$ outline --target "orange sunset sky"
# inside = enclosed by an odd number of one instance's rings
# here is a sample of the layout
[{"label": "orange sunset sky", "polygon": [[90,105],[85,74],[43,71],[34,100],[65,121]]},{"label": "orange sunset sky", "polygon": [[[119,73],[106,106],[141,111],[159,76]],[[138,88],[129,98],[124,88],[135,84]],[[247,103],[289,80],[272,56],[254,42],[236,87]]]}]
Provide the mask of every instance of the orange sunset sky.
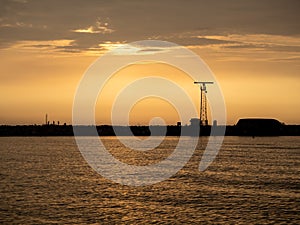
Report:
[{"label": "orange sunset sky", "polygon": [[[0,0],[0,124],[43,124],[46,112],[50,121],[72,124],[72,105],[77,86],[86,69],[99,57],[114,47],[134,41],[145,40],[160,40],[173,42],[188,48],[201,57],[212,70],[222,89],[226,105],[228,124],[235,124],[240,117],[262,117],[275,118],[287,124],[300,124],[300,13],[300,2],[296,0],[263,0],[241,1],[236,0],[184,1],[172,0],[160,1],[156,0],[150,1],[143,0],[85,1],[80,0],[68,1],[60,1]],[[181,71],[171,66],[155,63],[128,66],[120,71],[102,93],[96,107],[96,124],[110,124],[110,114],[114,96],[132,77],[156,75],[166,77],[180,83],[189,93],[196,106],[199,100],[199,88]],[[175,124],[178,120],[178,115],[170,104],[160,99],[147,98],[135,105],[130,114],[131,125],[148,124],[152,117],[162,117],[167,124]]]}]

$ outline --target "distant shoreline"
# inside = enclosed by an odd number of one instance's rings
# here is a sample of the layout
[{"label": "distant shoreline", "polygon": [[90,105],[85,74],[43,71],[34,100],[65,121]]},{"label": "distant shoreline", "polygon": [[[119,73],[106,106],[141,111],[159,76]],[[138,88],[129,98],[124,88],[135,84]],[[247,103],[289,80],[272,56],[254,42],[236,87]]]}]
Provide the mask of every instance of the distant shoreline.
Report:
[{"label": "distant shoreline", "polygon": [[[76,126],[76,130],[80,130],[80,136],[95,136],[95,127],[97,130],[98,136],[115,136],[114,128],[119,129],[118,136],[128,136],[128,131],[126,134],[125,129],[127,132],[129,127],[135,136],[151,136],[149,135],[158,136],[196,136],[194,135],[189,135],[189,132],[193,126],[178,126],[174,125],[162,126],[115,126],[107,125],[91,126],[83,125],[81,126]],[[73,125],[0,125],[0,137],[19,136],[74,136]],[[274,129],[273,127],[243,127],[236,125],[227,125],[226,128],[225,136],[300,136],[300,125],[282,125],[278,128]],[[210,136],[212,126],[200,126],[200,136]],[[214,136],[218,136],[223,135],[221,131],[225,126],[214,126],[215,131]]]}]

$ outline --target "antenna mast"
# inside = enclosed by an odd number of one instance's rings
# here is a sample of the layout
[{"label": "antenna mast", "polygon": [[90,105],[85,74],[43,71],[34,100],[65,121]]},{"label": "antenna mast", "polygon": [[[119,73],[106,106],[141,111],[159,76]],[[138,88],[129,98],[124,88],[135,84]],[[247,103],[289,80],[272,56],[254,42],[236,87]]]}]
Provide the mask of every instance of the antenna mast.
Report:
[{"label": "antenna mast", "polygon": [[207,112],[207,100],[206,95],[207,91],[206,88],[206,84],[213,84],[213,82],[203,82],[195,81],[194,84],[196,84],[200,86],[200,99],[199,112],[199,116],[200,126],[206,126],[208,125]]}]

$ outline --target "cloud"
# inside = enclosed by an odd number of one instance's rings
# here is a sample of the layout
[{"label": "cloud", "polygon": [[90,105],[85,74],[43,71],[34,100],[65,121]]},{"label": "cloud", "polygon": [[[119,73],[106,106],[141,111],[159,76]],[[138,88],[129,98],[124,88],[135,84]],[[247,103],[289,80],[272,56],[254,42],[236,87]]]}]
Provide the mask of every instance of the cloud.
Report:
[{"label": "cloud", "polygon": [[198,36],[199,32],[189,32],[185,33],[182,33],[174,34],[170,36],[160,36],[152,37],[151,39],[159,40],[163,40],[176,43],[177,44],[185,46],[203,46],[218,45],[232,43],[236,43],[235,41],[231,40],[224,40],[216,38],[211,38],[203,36]]},{"label": "cloud", "polygon": [[[186,46],[219,47],[236,49],[241,48],[262,47],[263,40],[258,43],[249,43],[245,40],[240,40],[237,36],[225,37],[229,35],[253,35],[262,34],[289,37],[300,34],[299,22],[300,18],[298,11],[300,5],[299,1],[292,0],[240,1],[236,0],[220,1],[213,0],[209,1],[193,0],[187,2],[178,0],[152,1],[139,0],[125,1],[101,1],[91,0],[87,2],[79,0],[68,1],[64,0],[42,1],[8,1],[4,0],[0,9],[0,48],[7,48],[21,41],[46,41],[66,39],[74,41],[71,46],[59,46],[59,51],[74,52],[84,52],[88,51],[95,52],[101,51],[108,42],[121,43],[150,39],[159,39],[174,42]],[[270,43],[265,44],[270,47]]]},{"label": "cloud", "polygon": [[185,46],[201,55],[206,54],[206,57],[213,57],[215,61],[240,62],[260,61],[263,62],[292,62],[296,63],[298,61],[300,66],[300,35],[289,36],[283,35],[257,34],[239,34],[205,35],[198,35],[198,31],[193,34],[188,34],[191,38],[186,37],[182,33],[178,37],[179,43],[182,42]]},{"label": "cloud", "polygon": [[47,54],[57,52],[55,53],[60,52],[61,48],[65,52],[66,52],[71,49],[73,49],[73,46],[74,40],[62,39],[61,40],[41,41],[20,41],[16,42],[10,46],[10,49],[14,49],[19,50],[35,52],[38,51],[42,54],[44,53]]},{"label": "cloud", "polygon": [[26,24],[22,22],[15,22],[14,24],[6,23],[2,23],[0,26],[1,27],[17,27],[15,28],[22,27],[27,27],[32,28],[33,26],[33,24]]},{"label": "cloud", "polygon": [[97,20],[95,25],[91,26],[90,26],[87,28],[72,30],[73,32],[82,33],[100,34],[109,34],[114,32],[114,30],[110,28],[108,28],[108,24],[107,22],[103,23],[101,21]]},{"label": "cloud", "polygon": [[225,43],[220,43],[220,47],[229,48],[252,48],[268,50],[279,51],[288,51],[298,53],[300,49],[300,36],[288,36],[278,35],[256,34],[229,34],[231,35],[205,36],[198,36],[200,39],[205,38],[212,40],[225,41]]},{"label": "cloud", "polygon": [[105,51],[109,51],[117,48],[117,51],[114,52],[114,54],[119,55],[144,55],[155,54],[159,52],[164,52],[169,50],[169,48],[164,46],[158,46],[148,47],[135,45],[131,45],[126,43],[115,42],[115,43],[109,41],[98,45],[100,46],[99,47]]}]

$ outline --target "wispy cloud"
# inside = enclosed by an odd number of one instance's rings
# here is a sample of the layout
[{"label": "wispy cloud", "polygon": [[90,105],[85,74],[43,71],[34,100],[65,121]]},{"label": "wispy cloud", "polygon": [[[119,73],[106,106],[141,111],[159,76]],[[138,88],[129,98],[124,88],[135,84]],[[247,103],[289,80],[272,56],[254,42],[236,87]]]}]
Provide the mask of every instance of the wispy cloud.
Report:
[{"label": "wispy cloud", "polygon": [[99,20],[97,20],[95,24],[95,25],[90,26],[86,28],[84,28],[72,30],[73,32],[82,33],[99,34],[109,34],[114,32],[114,30],[110,28],[109,29],[109,24],[106,22],[104,23]]},{"label": "wispy cloud", "polygon": [[219,40],[229,42],[225,44],[220,43],[222,47],[231,47],[236,48],[240,47],[243,48],[247,47],[252,48],[250,47],[257,48],[263,48],[268,49],[266,48],[281,47],[296,47],[294,48],[300,47],[300,36],[290,36],[278,35],[258,34],[231,34],[229,35],[202,36],[196,36],[201,39],[205,38],[213,40]]},{"label": "wispy cloud", "polygon": [[64,52],[68,51],[66,50],[74,47],[71,46],[73,46],[74,40],[62,39],[61,40],[41,41],[19,41],[15,43],[10,46],[10,49],[14,49],[24,51],[30,52],[28,51],[34,52],[39,51],[42,55],[42,53],[47,54],[51,53],[56,52],[56,53],[61,51],[62,48]]},{"label": "wispy cloud", "polygon": [[[199,45],[196,40],[194,44],[190,44],[188,47],[192,49],[199,49],[211,52],[214,52],[214,56],[216,60],[221,61],[250,61],[289,62],[295,62],[299,60],[300,54],[300,36],[298,35],[291,36],[281,35],[259,34],[231,34],[227,35],[198,35],[195,37],[199,38]],[[204,39],[210,40],[211,44],[202,45],[200,41]]]},{"label": "wispy cloud", "polygon": [[21,22],[17,22],[13,23],[6,23],[0,24],[0,27],[17,27],[15,28],[22,27],[27,27],[32,28],[33,26],[33,24],[32,23],[28,24]]}]

